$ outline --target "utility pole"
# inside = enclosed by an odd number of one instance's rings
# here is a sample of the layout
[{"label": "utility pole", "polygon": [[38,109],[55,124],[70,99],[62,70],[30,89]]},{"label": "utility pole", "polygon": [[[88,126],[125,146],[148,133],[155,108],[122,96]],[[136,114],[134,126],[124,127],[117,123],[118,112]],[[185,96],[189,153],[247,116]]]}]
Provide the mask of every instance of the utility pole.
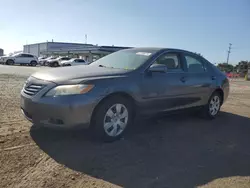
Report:
[{"label": "utility pole", "polygon": [[87,34],[85,34],[85,44],[87,44]]},{"label": "utility pole", "polygon": [[232,44],[230,43],[229,42],[229,46],[227,58],[227,65],[229,61],[229,56],[231,52],[231,48]]}]

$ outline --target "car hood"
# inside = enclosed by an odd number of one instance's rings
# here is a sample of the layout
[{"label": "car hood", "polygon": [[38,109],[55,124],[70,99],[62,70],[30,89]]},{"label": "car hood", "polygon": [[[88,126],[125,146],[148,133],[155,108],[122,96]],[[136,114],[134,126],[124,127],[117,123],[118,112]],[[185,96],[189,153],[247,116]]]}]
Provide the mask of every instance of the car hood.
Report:
[{"label": "car hood", "polygon": [[0,58],[9,58],[13,56],[11,56],[0,56]]},{"label": "car hood", "polygon": [[85,66],[78,66],[62,67],[44,70],[45,71],[40,71],[33,74],[31,76],[39,79],[53,82],[57,83],[66,82],[72,80],[85,79],[87,78],[92,79],[98,77],[104,77],[102,78],[109,77],[116,77],[120,75],[121,76],[131,71],[127,70],[101,67],[95,66],[87,65]]},{"label": "car hood", "polygon": [[73,62],[69,60],[64,60],[60,62],[62,63],[61,64],[69,63]]},{"label": "car hood", "polygon": [[48,62],[60,61],[57,59],[48,59],[50,60],[45,60]]}]

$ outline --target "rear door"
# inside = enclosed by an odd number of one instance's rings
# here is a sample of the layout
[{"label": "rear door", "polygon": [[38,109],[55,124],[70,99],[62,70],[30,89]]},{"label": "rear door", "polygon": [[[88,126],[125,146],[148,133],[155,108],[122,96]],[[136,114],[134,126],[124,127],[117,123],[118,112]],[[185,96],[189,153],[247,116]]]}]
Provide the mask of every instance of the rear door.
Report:
[{"label": "rear door", "polygon": [[188,74],[187,75],[185,82],[187,88],[187,92],[190,103],[189,107],[198,106],[203,105],[207,103],[212,86],[215,81],[216,78],[212,76],[211,75],[208,70],[206,66],[206,62],[200,57],[197,55],[190,53],[185,53],[183,54],[183,58],[185,62],[185,69]]}]

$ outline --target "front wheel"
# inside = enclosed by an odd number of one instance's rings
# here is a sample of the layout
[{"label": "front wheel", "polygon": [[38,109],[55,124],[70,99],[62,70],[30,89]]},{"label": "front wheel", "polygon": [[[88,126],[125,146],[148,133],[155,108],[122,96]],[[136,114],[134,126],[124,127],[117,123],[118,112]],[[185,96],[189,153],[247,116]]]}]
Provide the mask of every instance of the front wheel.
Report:
[{"label": "front wheel", "polygon": [[16,63],[12,60],[7,60],[6,63],[8,65],[14,65]]},{"label": "front wheel", "polygon": [[222,102],[222,97],[219,92],[214,92],[210,98],[207,105],[205,107],[204,105],[203,114],[204,114],[206,118],[210,119],[214,119],[218,114],[220,110]]},{"label": "front wheel", "polygon": [[117,96],[110,98],[104,100],[98,107],[92,119],[92,123],[91,127],[92,133],[93,134],[95,138],[100,139],[106,141],[113,141],[119,139],[124,133],[127,128],[132,122],[132,117],[133,115],[132,110],[132,105],[131,101],[123,97]]},{"label": "front wheel", "polygon": [[58,62],[54,62],[53,65],[53,67],[58,67],[59,65],[59,63]]}]

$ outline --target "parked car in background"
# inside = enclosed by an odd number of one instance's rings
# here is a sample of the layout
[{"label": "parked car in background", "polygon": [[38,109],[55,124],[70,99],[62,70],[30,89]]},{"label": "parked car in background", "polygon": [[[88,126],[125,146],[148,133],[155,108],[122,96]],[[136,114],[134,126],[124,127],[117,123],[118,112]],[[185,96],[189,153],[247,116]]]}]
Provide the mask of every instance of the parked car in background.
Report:
[{"label": "parked car in background", "polygon": [[53,67],[57,67],[61,65],[59,64],[63,61],[72,59],[69,57],[59,57],[55,59],[51,59],[46,62],[47,66]]},{"label": "parked car in background", "polygon": [[43,57],[38,57],[38,61],[48,58],[45,56]]},{"label": "parked car in background", "polygon": [[38,64],[41,65],[43,64],[40,62],[42,62],[46,59],[48,58],[45,56],[43,57],[38,57]]},{"label": "parked car in background", "polygon": [[60,62],[60,66],[73,66],[84,65],[88,65],[89,63],[82,59],[75,58],[71,58],[73,59],[62,61]]},{"label": "parked car in background", "polygon": [[17,64],[24,65],[36,66],[38,63],[38,58],[35,56],[31,54],[25,53],[19,53],[15,54],[11,56],[4,56],[0,57],[0,61],[2,64],[11,65]]},{"label": "parked car in background", "polygon": [[227,99],[229,92],[229,82],[225,74],[201,56],[191,52],[177,49],[145,48],[133,48],[116,52],[99,59],[87,66],[78,66],[66,67],[62,69],[54,69],[38,72],[29,77],[24,87],[21,92],[21,109],[26,118],[31,121],[36,125],[43,125],[51,127],[68,127],[81,126],[90,129],[95,137],[110,141],[117,139],[123,134],[127,127],[132,125],[135,116],[145,115],[147,116],[170,111],[194,108],[198,108],[200,113],[205,117],[209,119],[215,118],[219,112],[221,106]]},{"label": "parked car in background", "polygon": [[49,57],[48,57],[44,59],[39,60],[39,64],[42,66],[48,66],[47,62],[50,60],[55,59],[58,57],[51,56]]}]

